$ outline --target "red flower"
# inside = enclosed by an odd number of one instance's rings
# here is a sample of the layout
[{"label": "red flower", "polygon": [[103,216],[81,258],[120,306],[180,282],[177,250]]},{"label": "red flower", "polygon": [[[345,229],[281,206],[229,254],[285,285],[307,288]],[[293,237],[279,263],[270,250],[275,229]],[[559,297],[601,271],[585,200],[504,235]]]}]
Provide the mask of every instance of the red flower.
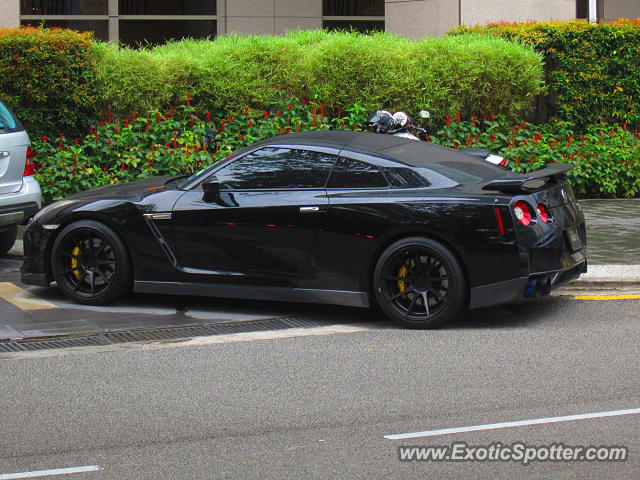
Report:
[{"label": "red flower", "polygon": [[[103,121],[99,121],[99,125],[103,127],[105,124],[105,122]],[[62,137],[62,134],[61,135]]]},{"label": "red flower", "polygon": [[103,167],[103,172],[107,173],[105,172],[107,172],[107,168],[105,167]]},{"label": "red flower", "polygon": [[224,132],[225,130],[225,121],[223,118],[221,121],[221,131]]},{"label": "red flower", "polygon": [[170,148],[170,144],[168,141],[166,144],[165,142],[165,147],[168,148]]},{"label": "red flower", "polygon": [[449,115],[448,114],[445,118],[446,125],[449,126],[451,125],[451,120]]},{"label": "red flower", "polygon": [[496,140],[496,136],[495,134],[491,134],[490,137],[492,141],[495,141]]},{"label": "red flower", "polygon": [[265,111],[264,114],[264,119],[267,120],[268,120],[269,116],[269,112],[267,111]]},{"label": "red flower", "polygon": [[131,118],[134,122],[135,121],[137,120],[137,116],[134,112],[131,116]]},{"label": "red flower", "polygon": [[293,110],[293,105],[289,104],[288,107],[289,110]]},{"label": "red flower", "polygon": [[430,136],[428,135],[426,138],[426,140],[427,142],[431,142],[432,140]]},{"label": "red flower", "polygon": [[210,122],[211,116],[210,112],[206,112],[206,121],[209,122]]},{"label": "red flower", "polygon": [[291,132],[291,130],[289,129],[287,129],[286,134],[290,134]]},{"label": "red flower", "polygon": [[523,127],[526,127],[527,126],[527,122],[525,119],[523,122]]},{"label": "red flower", "polygon": [[[634,138],[638,138],[639,137],[639,133],[637,130],[634,134]],[[44,137],[45,139],[46,142],[46,137]]]},{"label": "red flower", "polygon": [[474,117],[473,122],[473,126],[476,127],[477,127],[478,122],[477,121]]},{"label": "red flower", "polygon": [[283,87],[279,87],[279,90],[282,91],[283,91]]},{"label": "red flower", "polygon": [[112,140],[108,140],[108,145],[112,146],[110,145],[112,145]]},{"label": "red flower", "polygon": [[229,122],[232,122],[233,121],[233,117],[234,116],[230,115],[229,115],[228,119],[229,117]]},{"label": "red flower", "polygon": [[279,126],[279,130],[278,134],[281,135],[283,132],[283,127],[281,126]]},{"label": "red flower", "polygon": [[129,120],[127,120],[129,119],[125,120],[125,127],[129,127]]},{"label": "red flower", "polygon": [[188,93],[186,93],[186,102],[187,106],[190,106],[191,105],[191,101],[190,94]]},{"label": "red flower", "polygon": [[172,104],[170,104],[170,108],[169,117],[173,118],[173,108]]},{"label": "red flower", "polygon": [[249,119],[248,122],[248,127],[252,127],[253,123],[251,119]]},{"label": "red flower", "polygon": [[521,130],[520,129],[520,126],[518,125],[517,125],[513,128],[517,131]]},{"label": "red flower", "polygon": [[282,112],[277,112],[277,116],[280,117],[282,116]]},{"label": "red flower", "polygon": [[245,115],[248,115],[249,113],[249,108],[247,105],[245,108],[244,106],[244,111]]},{"label": "red flower", "polygon": [[460,123],[461,121],[461,112],[457,112],[457,123]]},{"label": "red flower", "polygon": [[306,105],[307,104],[307,100],[306,99],[302,99],[301,101],[302,105]]},{"label": "red flower", "polygon": [[121,171],[125,171],[125,164],[124,161],[121,165]]},{"label": "red flower", "polygon": [[42,139],[43,142],[46,143],[47,143],[47,137],[45,136],[43,136]]},{"label": "red flower", "polygon": [[241,141],[245,141],[245,137],[243,134],[241,137]]}]

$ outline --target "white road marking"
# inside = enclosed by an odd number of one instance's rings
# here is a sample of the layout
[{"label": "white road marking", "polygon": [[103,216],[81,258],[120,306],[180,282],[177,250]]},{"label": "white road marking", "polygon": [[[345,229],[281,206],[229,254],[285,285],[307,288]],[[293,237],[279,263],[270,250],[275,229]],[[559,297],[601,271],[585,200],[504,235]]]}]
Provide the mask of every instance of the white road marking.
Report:
[{"label": "white road marking", "polygon": [[353,324],[349,325],[332,325],[320,327],[302,328],[292,328],[280,330],[261,331],[197,337],[184,341],[178,341],[167,343],[156,342],[144,344],[142,348],[154,348],[175,347],[196,346],[227,343],[282,339],[288,338],[310,336],[321,336],[342,333],[352,333],[372,330],[376,327],[369,325],[360,325]]},{"label": "white road marking", "polygon": [[33,471],[16,473],[6,474],[0,474],[0,480],[21,479],[34,478],[48,476],[54,476],[88,472],[102,470],[102,467],[95,465],[87,466],[65,468],[45,470]]},{"label": "white road marking", "polygon": [[628,415],[640,414],[640,408],[634,408],[632,409],[618,410],[563,416],[514,421],[479,425],[473,426],[449,428],[409,433],[385,435],[384,438],[392,440],[408,439],[435,436],[469,432],[526,426],[553,423],[599,418]]}]

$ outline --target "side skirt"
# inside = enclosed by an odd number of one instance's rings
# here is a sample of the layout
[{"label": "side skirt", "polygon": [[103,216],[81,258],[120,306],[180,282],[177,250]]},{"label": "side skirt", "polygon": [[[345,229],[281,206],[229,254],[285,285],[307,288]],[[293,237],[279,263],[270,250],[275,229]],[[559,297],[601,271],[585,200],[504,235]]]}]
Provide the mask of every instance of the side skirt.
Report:
[{"label": "side skirt", "polygon": [[286,288],[253,287],[197,283],[173,282],[134,281],[134,292],[139,293],[204,296],[209,297],[246,299],[310,303],[330,304],[357,307],[369,307],[370,303],[366,292],[327,290]]}]

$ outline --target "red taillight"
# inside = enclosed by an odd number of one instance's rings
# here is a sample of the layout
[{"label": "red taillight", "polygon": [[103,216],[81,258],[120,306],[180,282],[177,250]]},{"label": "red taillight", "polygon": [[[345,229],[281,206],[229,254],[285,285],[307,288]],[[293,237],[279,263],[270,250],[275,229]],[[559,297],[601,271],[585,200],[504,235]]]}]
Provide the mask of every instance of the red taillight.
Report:
[{"label": "red taillight", "polygon": [[30,146],[28,146],[26,152],[26,159],[24,171],[23,176],[30,176],[34,174],[35,172],[35,165],[33,161],[34,153]]},{"label": "red taillight", "polygon": [[527,226],[531,223],[531,213],[528,205],[523,201],[517,201],[514,205],[514,211],[515,215],[518,220],[522,225]]},{"label": "red taillight", "polygon": [[503,168],[505,167],[507,163],[507,159],[505,158],[504,157],[498,165],[499,167],[503,167]]},{"label": "red taillight", "polygon": [[549,216],[545,207],[541,204],[540,203],[537,207],[536,211],[538,217],[542,222],[547,223],[549,219]]}]

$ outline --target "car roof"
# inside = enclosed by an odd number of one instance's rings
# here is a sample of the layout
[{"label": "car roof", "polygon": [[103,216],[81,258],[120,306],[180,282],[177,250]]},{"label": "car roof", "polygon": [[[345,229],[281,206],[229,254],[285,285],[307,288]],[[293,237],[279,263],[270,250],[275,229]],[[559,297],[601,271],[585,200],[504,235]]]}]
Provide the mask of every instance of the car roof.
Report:
[{"label": "car roof", "polygon": [[423,166],[432,162],[452,161],[464,163],[468,162],[477,163],[477,161],[457,150],[428,142],[420,141],[389,135],[366,132],[359,132],[339,130],[326,130],[322,131],[310,131],[276,136],[261,141],[254,145],[266,144],[273,145],[301,145],[332,147],[360,153],[383,157],[416,167]]}]

